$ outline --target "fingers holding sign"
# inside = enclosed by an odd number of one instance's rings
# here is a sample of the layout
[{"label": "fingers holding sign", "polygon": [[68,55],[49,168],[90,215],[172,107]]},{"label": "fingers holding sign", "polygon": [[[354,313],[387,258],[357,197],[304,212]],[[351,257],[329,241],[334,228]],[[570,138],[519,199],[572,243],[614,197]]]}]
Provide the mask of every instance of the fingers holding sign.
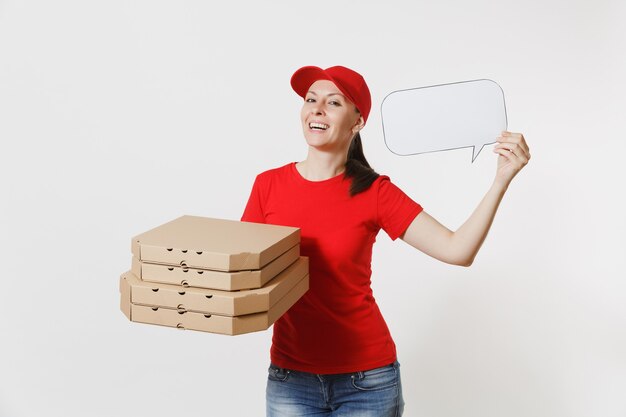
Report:
[{"label": "fingers holding sign", "polygon": [[530,151],[523,134],[505,131],[503,131],[500,136],[496,138],[496,144],[493,149],[494,153],[499,154],[495,181],[507,186],[515,176],[529,161],[531,156]]}]

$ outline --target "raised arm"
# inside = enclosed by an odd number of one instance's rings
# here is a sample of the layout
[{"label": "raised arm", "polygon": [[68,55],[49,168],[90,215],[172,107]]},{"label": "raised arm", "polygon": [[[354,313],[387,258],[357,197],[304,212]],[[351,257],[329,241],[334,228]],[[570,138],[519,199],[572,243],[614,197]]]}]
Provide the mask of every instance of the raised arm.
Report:
[{"label": "raised arm", "polygon": [[463,266],[470,266],[484,241],[491,226],[499,205],[511,181],[515,176],[528,162],[530,158],[529,149],[522,134],[509,132],[502,132],[493,151],[499,154],[495,179],[490,188],[475,210],[459,229],[453,232],[441,224],[426,212],[420,213],[409,226],[401,237],[407,243],[430,256],[446,263]]}]

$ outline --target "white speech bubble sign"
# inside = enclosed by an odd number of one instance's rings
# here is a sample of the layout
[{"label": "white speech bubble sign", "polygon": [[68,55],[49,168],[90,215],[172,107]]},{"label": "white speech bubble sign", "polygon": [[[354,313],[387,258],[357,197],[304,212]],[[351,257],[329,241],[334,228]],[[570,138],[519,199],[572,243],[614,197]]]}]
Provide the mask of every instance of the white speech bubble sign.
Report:
[{"label": "white speech bubble sign", "polygon": [[488,78],[395,91],[384,97],[381,107],[384,139],[388,149],[394,153],[402,156],[472,147],[472,163],[484,146],[495,143],[495,139],[507,128],[507,117],[503,89],[495,82]]}]

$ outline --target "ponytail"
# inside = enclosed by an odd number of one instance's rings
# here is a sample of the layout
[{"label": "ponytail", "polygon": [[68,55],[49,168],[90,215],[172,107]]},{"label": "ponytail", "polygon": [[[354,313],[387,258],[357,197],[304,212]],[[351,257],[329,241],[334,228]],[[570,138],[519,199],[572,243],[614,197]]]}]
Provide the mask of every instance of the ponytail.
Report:
[{"label": "ponytail", "polygon": [[379,176],[371,167],[364,156],[360,134],[358,131],[353,139],[348,150],[345,173],[345,176],[351,178],[350,195],[353,196],[368,189]]}]

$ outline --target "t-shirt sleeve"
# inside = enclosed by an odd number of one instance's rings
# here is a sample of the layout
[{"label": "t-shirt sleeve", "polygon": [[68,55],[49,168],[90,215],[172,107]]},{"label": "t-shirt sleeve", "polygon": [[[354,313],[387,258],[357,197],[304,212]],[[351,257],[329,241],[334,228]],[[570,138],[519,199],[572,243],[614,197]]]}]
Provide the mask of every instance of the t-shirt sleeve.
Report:
[{"label": "t-shirt sleeve", "polygon": [[399,236],[403,234],[408,227],[415,218],[423,209],[420,204],[417,203],[390,181],[389,177],[385,176],[379,177],[378,202],[377,210],[379,225],[389,236],[392,240],[396,240]]},{"label": "t-shirt sleeve", "polygon": [[241,221],[259,223],[265,223],[265,218],[264,214],[262,201],[261,182],[260,176],[257,176],[254,182],[248,201],[241,218]]}]

